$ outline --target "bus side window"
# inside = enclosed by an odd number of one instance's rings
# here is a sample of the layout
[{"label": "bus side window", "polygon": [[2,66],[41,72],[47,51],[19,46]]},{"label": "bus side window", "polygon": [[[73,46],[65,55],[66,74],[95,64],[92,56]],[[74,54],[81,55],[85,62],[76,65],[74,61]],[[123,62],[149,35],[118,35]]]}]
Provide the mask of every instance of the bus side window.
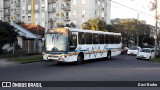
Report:
[{"label": "bus side window", "polygon": [[106,33],[105,38],[105,44],[109,44],[110,42],[110,35],[107,35]]},{"label": "bus side window", "polygon": [[85,36],[86,40],[86,44],[92,44],[92,34],[91,33],[87,33],[85,34],[86,38]]},{"label": "bus side window", "polygon": [[118,35],[115,35],[115,44],[118,44],[119,43],[119,39]]},{"label": "bus side window", "polygon": [[98,44],[99,43],[99,39],[98,34],[93,34],[93,44]]},{"label": "bus side window", "polygon": [[79,44],[85,44],[86,40],[85,42],[85,34],[81,32],[79,32],[78,35]]},{"label": "bus side window", "polygon": [[104,34],[99,34],[99,44],[104,44]]},{"label": "bus side window", "polygon": [[71,34],[69,42],[70,46],[69,45],[70,50],[75,50],[77,46],[77,35],[75,34]]},{"label": "bus side window", "polygon": [[121,43],[121,38],[123,37],[119,36],[118,37],[118,43]]},{"label": "bus side window", "polygon": [[115,36],[114,35],[110,35],[110,44],[114,44],[115,42]]}]

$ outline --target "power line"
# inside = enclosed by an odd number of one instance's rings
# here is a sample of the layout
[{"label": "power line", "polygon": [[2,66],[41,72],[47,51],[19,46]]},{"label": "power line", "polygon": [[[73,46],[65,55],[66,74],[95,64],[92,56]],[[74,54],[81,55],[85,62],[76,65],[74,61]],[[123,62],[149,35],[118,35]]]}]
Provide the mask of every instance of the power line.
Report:
[{"label": "power line", "polygon": [[154,16],[141,11],[135,9],[124,5],[112,0],[110,1],[112,2],[119,5],[132,10],[138,12],[149,16],[154,17]]}]

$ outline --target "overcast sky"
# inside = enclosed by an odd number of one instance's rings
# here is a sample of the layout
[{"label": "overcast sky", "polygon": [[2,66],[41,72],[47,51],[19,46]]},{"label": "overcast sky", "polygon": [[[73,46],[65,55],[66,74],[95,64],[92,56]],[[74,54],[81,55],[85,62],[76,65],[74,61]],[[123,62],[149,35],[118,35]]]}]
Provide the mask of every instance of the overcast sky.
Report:
[{"label": "overcast sky", "polygon": [[[136,11],[130,9],[117,4],[113,2],[111,4],[111,19],[118,18],[136,18],[138,17],[138,13],[139,13],[139,19],[142,20],[146,20],[147,24],[155,25],[155,21],[153,15],[154,17],[154,11],[150,11],[151,3],[151,1],[154,2],[154,0],[111,0],[116,2],[122,4],[128,7],[132,8],[136,10],[138,10],[138,11]],[[145,13],[147,13],[145,14],[139,12],[137,12],[140,11]],[[145,15],[147,14],[148,14],[149,15]],[[160,6],[160,3],[159,4]]]}]

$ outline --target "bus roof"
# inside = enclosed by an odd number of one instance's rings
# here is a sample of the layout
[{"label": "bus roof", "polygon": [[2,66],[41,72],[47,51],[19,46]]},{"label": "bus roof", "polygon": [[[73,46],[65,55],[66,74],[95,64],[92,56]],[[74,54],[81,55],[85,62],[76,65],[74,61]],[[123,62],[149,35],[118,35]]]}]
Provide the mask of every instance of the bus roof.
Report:
[{"label": "bus roof", "polygon": [[74,28],[66,28],[70,30],[69,31],[81,32],[92,33],[105,34],[117,35],[121,35],[121,33],[108,32],[99,31],[87,30],[80,29]]}]

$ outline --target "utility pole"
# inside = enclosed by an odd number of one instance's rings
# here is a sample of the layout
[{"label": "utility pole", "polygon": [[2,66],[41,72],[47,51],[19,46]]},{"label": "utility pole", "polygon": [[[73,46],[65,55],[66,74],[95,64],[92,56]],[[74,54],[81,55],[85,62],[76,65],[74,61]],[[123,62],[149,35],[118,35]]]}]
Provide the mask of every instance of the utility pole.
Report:
[{"label": "utility pole", "polygon": [[[157,52],[157,35],[158,23],[158,14],[157,16],[158,12],[157,9],[158,7],[157,0],[154,0],[155,6],[155,37],[154,35],[155,41],[155,53],[158,53]],[[156,55],[157,54],[155,54],[155,55]]]},{"label": "utility pole", "polygon": [[139,29],[138,31],[139,27],[139,12],[137,15],[137,31],[136,29],[137,33],[137,46],[139,46]]}]

